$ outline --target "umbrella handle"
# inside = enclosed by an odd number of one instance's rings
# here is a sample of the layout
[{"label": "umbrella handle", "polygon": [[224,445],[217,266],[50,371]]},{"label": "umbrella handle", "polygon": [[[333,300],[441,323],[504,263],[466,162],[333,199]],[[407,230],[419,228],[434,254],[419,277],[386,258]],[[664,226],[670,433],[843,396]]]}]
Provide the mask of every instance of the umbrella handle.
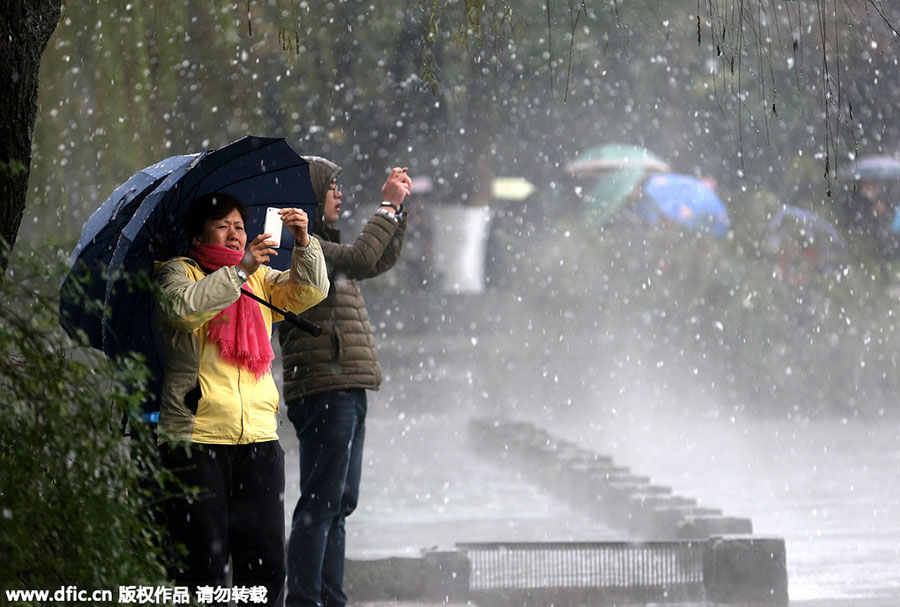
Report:
[{"label": "umbrella handle", "polygon": [[241,293],[271,309],[278,312],[284,316],[286,320],[300,329],[310,334],[315,337],[321,336],[321,327],[307,320],[302,318],[296,314],[285,309],[280,309],[265,300],[260,298],[254,294],[241,288]]}]

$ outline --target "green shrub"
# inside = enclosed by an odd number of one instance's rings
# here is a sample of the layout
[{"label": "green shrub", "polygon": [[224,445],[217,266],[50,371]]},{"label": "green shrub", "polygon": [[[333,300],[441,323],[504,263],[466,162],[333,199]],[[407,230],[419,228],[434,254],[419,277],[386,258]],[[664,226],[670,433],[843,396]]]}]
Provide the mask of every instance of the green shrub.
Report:
[{"label": "green shrub", "polygon": [[48,270],[59,265],[39,255],[18,256],[5,278],[0,303],[0,475],[0,589],[55,589],[73,584],[84,590],[111,589],[116,596],[119,585],[160,585],[167,579],[161,563],[161,534],[151,515],[151,503],[162,484],[154,443],[143,425],[134,426],[131,437],[122,436],[123,417],[140,406],[147,370],[140,361],[129,358],[112,363],[94,350],[73,344],[58,325],[56,290],[59,274]]}]

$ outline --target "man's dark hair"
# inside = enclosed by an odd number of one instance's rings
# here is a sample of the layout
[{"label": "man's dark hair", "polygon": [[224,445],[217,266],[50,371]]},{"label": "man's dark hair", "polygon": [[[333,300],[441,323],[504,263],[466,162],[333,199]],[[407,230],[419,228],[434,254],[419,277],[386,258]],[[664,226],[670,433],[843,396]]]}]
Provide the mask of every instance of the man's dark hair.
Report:
[{"label": "man's dark hair", "polygon": [[190,203],[190,207],[184,219],[185,229],[189,239],[202,233],[205,221],[222,219],[234,210],[237,209],[246,225],[247,219],[247,210],[244,204],[236,198],[226,193],[213,193],[203,195],[196,198]]}]

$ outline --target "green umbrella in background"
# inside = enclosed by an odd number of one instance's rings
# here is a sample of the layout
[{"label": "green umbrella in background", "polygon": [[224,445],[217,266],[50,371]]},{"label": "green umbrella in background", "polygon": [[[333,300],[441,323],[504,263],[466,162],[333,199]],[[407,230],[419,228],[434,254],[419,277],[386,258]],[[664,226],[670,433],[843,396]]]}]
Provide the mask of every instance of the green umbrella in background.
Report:
[{"label": "green umbrella in background", "polygon": [[579,154],[578,159],[567,166],[568,171],[590,183],[584,198],[588,208],[593,210],[599,220],[604,221],[610,217],[628,201],[630,195],[649,173],[670,171],[670,167],[662,160],[644,148],[622,144],[609,144],[590,148]]}]

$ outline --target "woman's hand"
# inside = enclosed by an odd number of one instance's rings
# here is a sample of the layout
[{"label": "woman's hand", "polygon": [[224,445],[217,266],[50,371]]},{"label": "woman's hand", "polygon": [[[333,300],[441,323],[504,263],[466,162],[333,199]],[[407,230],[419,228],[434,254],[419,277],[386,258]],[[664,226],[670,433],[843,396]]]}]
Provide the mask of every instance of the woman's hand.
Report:
[{"label": "woman's hand", "polygon": [[245,250],[242,261],[236,266],[241,269],[249,276],[256,272],[260,265],[269,261],[270,257],[278,255],[277,251],[271,246],[276,243],[268,239],[273,235],[269,234],[261,234],[251,241]]},{"label": "woman's hand", "polygon": [[307,214],[302,210],[294,208],[286,208],[279,211],[285,226],[288,227],[294,236],[295,241],[298,246],[305,247],[309,246],[310,242],[310,238],[308,232],[309,220]]}]

